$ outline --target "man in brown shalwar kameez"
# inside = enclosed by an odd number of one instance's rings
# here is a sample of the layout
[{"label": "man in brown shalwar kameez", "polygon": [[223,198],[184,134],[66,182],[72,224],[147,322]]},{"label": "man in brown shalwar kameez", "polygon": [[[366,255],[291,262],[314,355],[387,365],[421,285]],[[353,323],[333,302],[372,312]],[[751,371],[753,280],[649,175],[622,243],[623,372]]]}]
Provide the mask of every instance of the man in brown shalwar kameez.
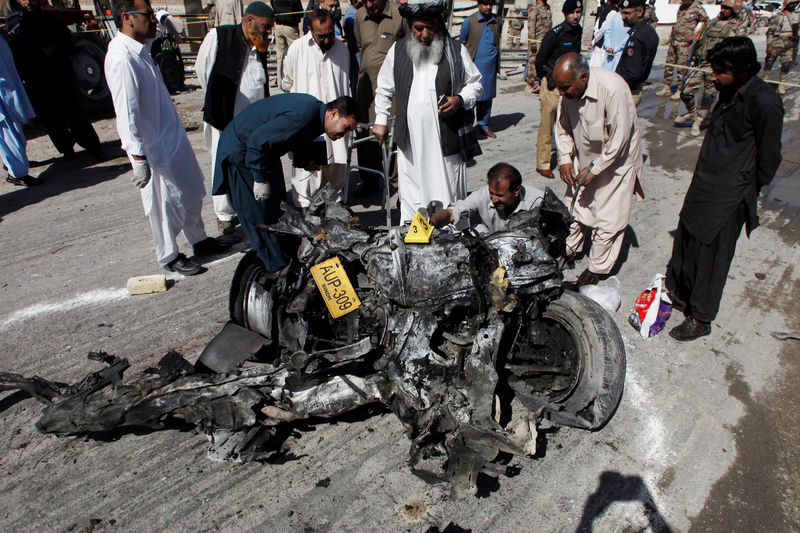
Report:
[{"label": "man in brown shalwar kameez", "polygon": [[[617,73],[598,68],[589,68],[585,58],[576,53],[568,53],[561,57],[556,64],[552,75],[561,96],[556,125],[556,144],[559,160],[559,170],[562,180],[568,184],[567,197],[578,196],[574,209],[575,218],[567,242],[568,249],[574,254],[582,249],[587,231],[591,232],[591,245],[588,268],[577,278],[576,286],[596,284],[602,276],[608,274],[614,265],[621,249],[624,231],[629,221],[633,194],[644,197],[638,180],[644,168],[636,110],[628,85]],[[577,182],[591,163],[592,167],[583,184],[576,194]]]}]

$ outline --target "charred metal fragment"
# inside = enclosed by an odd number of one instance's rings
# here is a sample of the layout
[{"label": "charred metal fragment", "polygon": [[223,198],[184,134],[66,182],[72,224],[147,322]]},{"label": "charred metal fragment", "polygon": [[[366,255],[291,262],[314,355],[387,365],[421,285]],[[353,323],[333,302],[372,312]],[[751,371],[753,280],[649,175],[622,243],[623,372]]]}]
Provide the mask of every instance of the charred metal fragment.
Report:
[{"label": "charred metal fragment", "polygon": [[[123,385],[121,379],[128,362],[102,353],[95,358],[110,365],[73,386],[0,373],[0,390],[26,389],[47,405],[37,426],[43,432],[59,434],[98,434],[130,427],[164,428],[177,422],[196,425],[210,437],[209,457],[216,460],[268,460],[279,454],[282,431],[301,420],[334,417],[371,403],[390,407],[406,428],[410,439],[409,464],[413,472],[431,482],[450,482],[456,497],[475,493],[478,474],[496,475],[505,469],[494,463],[502,453],[534,455],[538,425],[552,423],[597,430],[611,418],[621,396],[625,372],[624,344],[613,320],[591,300],[563,290],[561,269],[570,219],[567,209],[548,188],[538,208],[511,216],[506,231],[483,236],[471,230],[450,234],[437,232],[429,245],[405,245],[401,228],[361,229],[354,227],[351,213],[333,201],[332,191],[324,187],[304,213],[287,206],[277,223],[263,228],[281,239],[290,264],[278,274],[269,274],[252,251],[243,258],[234,275],[230,297],[231,321],[205,349],[194,368],[174,353],[159,364],[158,375]],[[334,255],[340,265],[326,281],[334,289],[325,294],[318,290],[310,269]],[[328,310],[332,299],[345,314],[335,319]],[[355,295],[341,288],[346,277]]]}]

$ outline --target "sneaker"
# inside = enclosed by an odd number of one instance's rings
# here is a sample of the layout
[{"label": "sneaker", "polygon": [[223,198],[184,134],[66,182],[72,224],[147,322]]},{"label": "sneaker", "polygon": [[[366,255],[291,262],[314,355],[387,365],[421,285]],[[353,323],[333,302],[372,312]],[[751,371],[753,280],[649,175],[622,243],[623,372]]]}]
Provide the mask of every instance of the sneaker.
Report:
[{"label": "sneaker", "polygon": [[230,244],[221,243],[216,239],[208,236],[207,238],[193,245],[193,251],[195,256],[202,256],[219,255],[229,250]]},{"label": "sneaker", "polygon": [[5,181],[16,186],[26,186],[31,187],[40,185],[42,182],[39,180],[31,177],[27,175],[18,178],[8,175]]},{"label": "sneaker", "polygon": [[711,330],[711,323],[699,321],[692,317],[687,317],[681,324],[672,329],[669,333],[670,336],[675,339],[681,341],[691,341],[701,337],[709,335]]},{"label": "sneaker", "polygon": [[219,219],[217,221],[218,230],[224,235],[229,235],[235,233],[236,229],[237,223],[238,222],[235,217],[231,221],[226,221]]},{"label": "sneaker", "polygon": [[671,93],[671,87],[668,85],[664,85],[664,86],[661,90],[656,93],[656,96],[669,96]]},{"label": "sneaker", "polygon": [[189,259],[184,254],[180,253],[175,259],[164,266],[165,270],[182,274],[186,276],[193,276],[204,272],[207,270],[200,265]]}]

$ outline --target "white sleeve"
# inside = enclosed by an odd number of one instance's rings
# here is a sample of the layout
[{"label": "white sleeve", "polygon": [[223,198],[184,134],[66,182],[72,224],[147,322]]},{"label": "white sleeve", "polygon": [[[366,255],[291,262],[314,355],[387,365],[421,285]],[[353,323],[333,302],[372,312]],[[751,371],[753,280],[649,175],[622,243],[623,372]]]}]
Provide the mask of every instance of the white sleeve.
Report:
[{"label": "white sleeve", "polygon": [[295,43],[299,43],[305,39],[305,35],[292,43],[285,52],[282,64],[282,70],[281,87],[283,91],[288,93],[293,92],[296,68],[298,60],[298,46],[294,46]]},{"label": "white sleeve", "polygon": [[138,122],[141,116],[141,110],[135,74],[131,63],[117,58],[112,53],[106,55],[105,66],[106,80],[111,93],[117,120],[117,128],[122,147],[129,155],[139,155],[146,156]]},{"label": "white sleeve", "polygon": [[478,98],[482,95],[481,74],[471,58],[469,53],[463,43],[460,48],[461,56],[465,71],[465,79],[464,86],[458,94],[461,96],[464,102],[464,108],[468,110],[473,108]]},{"label": "white sleeve", "polygon": [[214,65],[218,46],[216,29],[212,28],[205,37],[199,49],[195,64],[195,69],[200,85],[204,91],[207,89],[209,77]]},{"label": "white sleeve", "polygon": [[377,86],[375,93],[375,113],[376,115],[375,124],[382,125],[387,125],[393,97],[395,91],[394,68],[394,54],[397,43],[396,41],[389,50],[384,60],[378,75]]}]

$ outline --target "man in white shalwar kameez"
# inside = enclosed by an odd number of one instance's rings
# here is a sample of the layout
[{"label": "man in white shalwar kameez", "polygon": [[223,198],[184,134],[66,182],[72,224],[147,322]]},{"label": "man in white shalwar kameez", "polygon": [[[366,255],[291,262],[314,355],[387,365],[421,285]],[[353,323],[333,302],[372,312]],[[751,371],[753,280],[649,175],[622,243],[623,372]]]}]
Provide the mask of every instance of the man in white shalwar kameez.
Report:
[{"label": "man in white shalwar kameez", "polygon": [[[204,104],[204,135],[205,145],[211,157],[211,169],[215,169],[215,162],[220,133],[231,120],[250,104],[269,95],[269,81],[266,67],[270,36],[275,23],[274,12],[269,5],[256,0],[248,6],[241,24],[237,25],[228,24],[211,29],[204,39],[198,52],[195,68],[200,85],[206,93]],[[225,234],[234,233],[236,224],[235,211],[226,195],[213,195],[212,199],[219,229]]]},{"label": "man in white shalwar kameez", "polygon": [[112,0],[112,10],[119,32],[109,44],[105,62],[105,76],[111,92],[117,118],[117,127],[123,149],[127,152],[133,167],[133,181],[141,190],[141,197],[146,214],[150,220],[158,262],[166,269],[188,275],[200,274],[205,269],[179,252],[176,235],[182,231],[193,248],[195,255],[206,255],[223,252],[227,247],[206,236],[201,214],[202,200],[205,195],[204,178],[175,107],[166,88],[158,67],[151,57],[149,44],[156,32],[156,20],[148,0]]},{"label": "man in white shalwar kameez", "polygon": [[388,136],[387,124],[393,99],[396,111],[395,140],[398,145],[398,189],[402,222],[409,222],[416,212],[433,201],[439,201],[447,208],[466,197],[466,162],[480,151],[472,129],[472,116],[468,113],[482,93],[481,76],[468,51],[461,43],[447,35],[441,16],[443,2],[423,2],[412,0],[400,6],[400,13],[410,21],[411,33],[391,46],[379,73],[375,101],[376,120],[372,130],[379,142],[384,143]]},{"label": "man in white shalwar kameez", "polygon": [[591,245],[588,268],[577,278],[576,286],[595,284],[612,270],[621,249],[624,232],[629,222],[633,194],[644,198],[638,178],[642,175],[643,161],[636,109],[627,83],[617,74],[600,68],[589,68],[585,58],[574,52],[561,57],[555,65],[553,76],[561,97],[556,125],[556,145],[558,152],[560,177],[569,185],[567,195],[574,198],[579,179],[591,163],[592,167],[578,192],[574,210],[574,219],[567,242],[568,252],[577,253],[582,250],[587,232],[591,232]]},{"label": "man in white shalwar kameez", "polygon": [[[349,53],[346,45],[335,36],[334,21],[329,11],[317,9],[310,14],[310,32],[291,43],[283,60],[282,88],[285,92],[309,94],[324,102],[332,101],[343,96],[351,96],[349,81]],[[324,183],[328,183],[339,193],[336,199],[340,199],[347,177],[347,138],[332,141],[323,134],[328,163],[315,171],[294,167],[292,181],[292,197],[295,204],[301,207],[309,207],[311,198]]]}]

